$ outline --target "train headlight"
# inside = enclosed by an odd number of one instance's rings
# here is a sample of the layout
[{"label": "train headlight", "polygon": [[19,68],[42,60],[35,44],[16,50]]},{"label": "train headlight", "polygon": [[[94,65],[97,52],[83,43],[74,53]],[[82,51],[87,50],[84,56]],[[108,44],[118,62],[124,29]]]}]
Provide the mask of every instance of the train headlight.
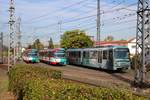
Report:
[{"label": "train headlight", "polygon": [[33,60],[34,59],[30,57],[29,60]]},{"label": "train headlight", "polygon": [[55,62],[55,58],[51,57],[53,58],[50,58],[51,63],[52,62]]},{"label": "train headlight", "polygon": [[114,66],[118,66],[118,62],[113,63],[116,65]]}]

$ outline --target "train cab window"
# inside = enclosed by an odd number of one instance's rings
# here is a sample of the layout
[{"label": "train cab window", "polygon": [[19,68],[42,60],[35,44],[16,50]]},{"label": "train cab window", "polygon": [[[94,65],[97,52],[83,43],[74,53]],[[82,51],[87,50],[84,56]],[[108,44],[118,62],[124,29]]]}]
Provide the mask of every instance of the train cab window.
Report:
[{"label": "train cab window", "polygon": [[107,59],[108,58],[107,55],[107,50],[104,50],[103,53],[103,59]]}]

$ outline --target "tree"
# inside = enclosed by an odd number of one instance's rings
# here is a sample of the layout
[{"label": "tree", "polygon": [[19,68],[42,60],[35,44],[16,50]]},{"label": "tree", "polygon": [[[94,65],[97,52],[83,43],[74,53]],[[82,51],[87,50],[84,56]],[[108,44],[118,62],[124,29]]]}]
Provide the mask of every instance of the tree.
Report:
[{"label": "tree", "polygon": [[52,48],[53,50],[54,47],[52,38],[50,38],[49,42],[48,40],[49,43],[48,48]]},{"label": "tree", "polygon": [[30,43],[27,48],[30,49],[32,49],[32,45]]},{"label": "tree", "polygon": [[67,31],[62,35],[61,40],[61,47],[68,49],[69,48],[79,48],[92,47],[93,45],[93,41],[86,35],[84,31],[77,30],[73,30],[71,31]]},{"label": "tree", "polygon": [[39,49],[44,49],[44,45],[41,43],[39,39],[36,39],[33,44],[28,46],[28,49],[36,49],[41,50]]},{"label": "tree", "polygon": [[112,36],[108,36],[103,40],[106,41],[113,41],[114,39],[114,37]]}]

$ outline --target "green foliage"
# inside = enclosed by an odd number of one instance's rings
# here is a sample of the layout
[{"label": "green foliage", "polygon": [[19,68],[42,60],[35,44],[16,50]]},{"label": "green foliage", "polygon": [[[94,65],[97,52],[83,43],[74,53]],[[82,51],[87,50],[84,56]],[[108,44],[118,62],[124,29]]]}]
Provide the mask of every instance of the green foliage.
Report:
[{"label": "green foliage", "polygon": [[61,47],[68,49],[69,48],[79,48],[92,47],[93,45],[93,43],[91,39],[87,36],[86,35],[84,31],[77,30],[73,30],[71,31],[67,31],[62,35],[61,40]]},{"label": "green foliage", "polygon": [[106,41],[113,41],[114,39],[114,37],[112,36],[108,36],[103,40]]},{"label": "green foliage", "polygon": [[[133,69],[138,68],[139,69],[142,65],[138,60],[140,56],[134,55],[131,59],[131,68]],[[145,66],[146,68],[147,73],[149,70],[150,72],[150,63]]]},{"label": "green foliage", "polygon": [[13,92],[16,96],[18,96],[19,99],[27,98],[29,98],[24,100],[39,100],[37,99],[28,99],[32,97],[32,96],[36,98],[37,98],[41,97],[40,94],[43,95],[43,90],[42,92],[43,87],[42,86],[44,85],[40,84],[44,82],[42,81],[48,79],[53,78],[53,80],[56,76],[57,80],[59,78],[61,78],[61,72],[59,71],[48,69],[40,67],[33,67],[29,65],[17,65],[17,66],[11,69],[9,73],[9,90]]},{"label": "green foliage", "polygon": [[132,92],[124,89],[111,88],[113,89],[107,88],[95,87],[79,83],[76,83],[74,82],[61,79],[60,80],[61,74],[61,72],[59,71],[51,70],[39,67],[35,67],[24,65],[17,65],[21,67],[19,67],[13,68],[9,73],[9,78],[10,80],[9,85],[9,89],[15,94],[19,97],[19,100],[139,100],[144,100],[147,98],[138,97],[132,94]]},{"label": "green foliage", "polygon": [[53,49],[54,47],[52,38],[50,38],[48,48],[49,48]]},{"label": "green foliage", "polygon": [[36,39],[33,44],[28,46],[28,49],[38,49],[36,50],[44,49],[44,45],[41,43],[39,39]]},{"label": "green foliage", "polygon": [[72,82],[63,80],[53,80],[49,81],[49,83],[47,87],[49,87],[47,91],[48,93],[48,98],[51,100],[136,100],[138,99],[143,100],[146,98],[141,98],[133,95],[131,92],[132,91],[128,91],[123,89],[123,90],[115,88],[109,89],[110,88],[106,88],[94,87],[82,84]]},{"label": "green foliage", "polygon": [[138,59],[139,59],[139,56],[135,55],[131,58],[131,67],[132,69],[139,68],[141,66],[142,66]]}]

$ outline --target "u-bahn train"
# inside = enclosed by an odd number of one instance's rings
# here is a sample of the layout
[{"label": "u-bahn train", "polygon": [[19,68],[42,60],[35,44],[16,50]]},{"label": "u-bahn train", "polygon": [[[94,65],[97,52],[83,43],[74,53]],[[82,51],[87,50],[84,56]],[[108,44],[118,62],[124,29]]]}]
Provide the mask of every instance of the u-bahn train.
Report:
[{"label": "u-bahn train", "polygon": [[129,49],[125,46],[108,46],[106,47],[91,48],[79,49],[68,49],[67,52],[67,56],[69,64],[72,64],[85,66],[97,68],[109,70],[125,70],[130,69],[131,63],[130,65]]},{"label": "u-bahn train", "polygon": [[50,49],[40,50],[39,53],[39,57],[40,61],[48,64],[55,65],[59,65],[57,64],[62,65],[66,65],[67,63],[66,54],[65,53],[65,49],[63,48],[57,48],[55,49]]},{"label": "u-bahn train", "polygon": [[25,62],[32,63],[38,63],[39,61],[38,50],[36,49],[27,49],[29,50],[25,50],[23,53],[22,57]]}]

